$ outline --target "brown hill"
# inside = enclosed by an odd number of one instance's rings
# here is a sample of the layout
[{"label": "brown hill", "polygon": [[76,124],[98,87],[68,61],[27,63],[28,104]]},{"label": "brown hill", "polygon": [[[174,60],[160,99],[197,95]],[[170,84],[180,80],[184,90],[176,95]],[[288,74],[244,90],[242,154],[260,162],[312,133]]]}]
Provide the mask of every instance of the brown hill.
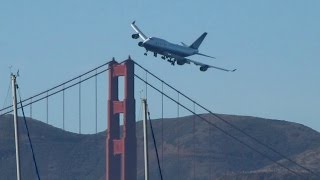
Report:
[{"label": "brown hill", "polygon": [[[154,120],[153,123],[163,169],[164,179],[193,179],[194,174],[197,179],[287,179],[300,178],[275,165],[267,159],[230,138],[201,120],[192,116],[173,119]],[[105,179],[105,132],[94,135],[81,135],[64,131],[36,120],[28,119],[29,126],[39,168],[42,179]],[[302,125],[294,123],[283,121],[241,116],[221,115],[228,121],[253,136],[301,164],[319,173],[320,165],[319,161],[320,133]],[[15,179],[15,158],[12,115],[0,116],[0,169],[1,179]],[[261,151],[272,158],[299,172],[304,171],[284,160],[278,155],[251,140],[210,115],[206,114],[203,117],[213,122],[230,133]],[[35,179],[35,172],[32,162],[32,158],[24,126],[21,121],[21,132],[22,176],[26,179]],[[137,122],[138,155],[138,180],[142,179],[143,175],[142,146],[142,139],[141,122]],[[150,149],[151,179],[159,179],[153,145],[150,137]],[[162,126],[163,124],[163,148],[161,138]],[[195,122],[195,130],[193,134],[193,122]],[[306,173],[306,177],[312,177]]]}]

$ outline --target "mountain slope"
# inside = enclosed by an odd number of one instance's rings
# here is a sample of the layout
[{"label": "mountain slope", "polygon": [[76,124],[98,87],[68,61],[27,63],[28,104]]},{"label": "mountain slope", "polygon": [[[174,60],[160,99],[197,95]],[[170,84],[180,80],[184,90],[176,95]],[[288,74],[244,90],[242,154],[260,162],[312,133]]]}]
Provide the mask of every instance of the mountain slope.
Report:
[{"label": "mountain slope", "polygon": [[[193,179],[194,173],[197,179],[273,179],[291,179],[296,177],[267,159],[256,153],[194,116],[181,117],[183,118],[152,120],[153,124],[164,175],[164,179]],[[94,135],[81,135],[65,131],[32,119],[28,119],[29,128],[33,142],[39,169],[42,179],[105,179],[105,132]],[[239,128],[301,164],[315,171],[320,169],[319,159],[320,139],[320,133],[300,124],[283,121],[242,116],[220,115],[225,119]],[[5,179],[15,179],[15,157],[12,115],[0,116],[0,175]],[[258,144],[207,113],[201,116],[272,158],[298,171],[302,171],[283,159],[278,155]],[[20,120],[21,151],[22,175],[25,179],[35,179],[35,172],[32,162],[32,158],[24,126]],[[143,175],[142,123],[137,121],[138,165],[138,180],[142,179]],[[153,144],[150,137],[149,151],[151,179],[159,179]]]}]

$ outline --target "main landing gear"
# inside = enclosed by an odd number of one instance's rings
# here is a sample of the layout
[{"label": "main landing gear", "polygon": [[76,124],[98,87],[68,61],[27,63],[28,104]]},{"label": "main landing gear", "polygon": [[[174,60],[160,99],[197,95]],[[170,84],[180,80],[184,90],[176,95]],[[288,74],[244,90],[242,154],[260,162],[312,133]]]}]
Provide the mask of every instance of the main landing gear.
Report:
[{"label": "main landing gear", "polygon": [[148,51],[147,50],[144,54],[146,57],[148,52]]},{"label": "main landing gear", "polygon": [[176,60],[174,58],[168,57],[163,55],[163,56],[160,57],[164,60],[168,59],[166,60],[172,64],[170,65],[175,65]]},{"label": "main landing gear", "polygon": [[157,57],[157,53],[154,52],[154,57]]},{"label": "main landing gear", "polygon": [[169,58],[167,61],[171,63],[171,65],[173,65],[174,66],[176,61],[174,58],[172,61],[172,58]]}]

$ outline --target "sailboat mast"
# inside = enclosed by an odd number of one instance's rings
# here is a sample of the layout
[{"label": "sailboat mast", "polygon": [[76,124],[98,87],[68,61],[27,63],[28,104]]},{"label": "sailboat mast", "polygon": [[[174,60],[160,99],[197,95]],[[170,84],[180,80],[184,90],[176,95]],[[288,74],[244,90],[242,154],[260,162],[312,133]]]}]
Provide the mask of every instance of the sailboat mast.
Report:
[{"label": "sailboat mast", "polygon": [[20,166],[20,155],[19,146],[18,125],[17,105],[16,90],[17,87],[16,82],[16,76],[12,74],[11,73],[12,89],[13,104],[14,120],[14,128],[15,132],[14,133],[15,137],[15,141],[16,159],[16,166],[17,180],[19,180],[21,179]]},{"label": "sailboat mast", "polygon": [[146,99],[142,99],[143,109],[144,114],[143,125],[144,142],[144,168],[145,176],[145,180],[149,180],[149,165],[148,148],[148,141],[147,120],[148,120],[147,115],[147,101]]}]

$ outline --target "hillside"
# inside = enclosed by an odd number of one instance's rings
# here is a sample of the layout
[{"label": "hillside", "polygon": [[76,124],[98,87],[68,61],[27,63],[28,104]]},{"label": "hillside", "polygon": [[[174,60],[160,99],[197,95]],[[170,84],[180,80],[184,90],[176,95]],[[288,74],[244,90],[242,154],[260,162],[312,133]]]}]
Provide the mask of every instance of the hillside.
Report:
[{"label": "hillside", "polygon": [[[161,141],[161,131],[162,119],[153,121],[161,160],[163,167],[164,179],[193,179],[193,171],[198,179],[300,179],[239,143],[230,138],[201,120],[192,116],[174,119],[163,119],[163,148]],[[64,131],[36,120],[28,119],[30,131],[33,142],[40,173],[42,178],[51,180],[60,179],[105,179],[105,131],[94,135],[81,135]],[[242,116],[222,115],[227,121],[237,126],[243,130],[303,165],[319,173],[320,165],[319,161],[320,147],[320,133],[300,124],[283,121]],[[12,115],[1,116],[0,123],[0,172],[2,179],[15,179],[15,157]],[[32,158],[25,129],[20,118],[21,132],[22,176],[26,179],[35,179],[35,172],[32,162]],[[262,151],[273,159],[293,168],[297,168],[277,155],[257,144],[233,129],[206,113],[203,117],[213,122],[228,132]],[[143,175],[142,146],[142,139],[141,122],[137,122],[138,155],[138,180],[142,179]],[[153,145],[150,137],[150,149],[151,179],[159,179]],[[195,131],[193,135],[193,122],[195,122]],[[301,168],[296,170],[300,172]]]}]

